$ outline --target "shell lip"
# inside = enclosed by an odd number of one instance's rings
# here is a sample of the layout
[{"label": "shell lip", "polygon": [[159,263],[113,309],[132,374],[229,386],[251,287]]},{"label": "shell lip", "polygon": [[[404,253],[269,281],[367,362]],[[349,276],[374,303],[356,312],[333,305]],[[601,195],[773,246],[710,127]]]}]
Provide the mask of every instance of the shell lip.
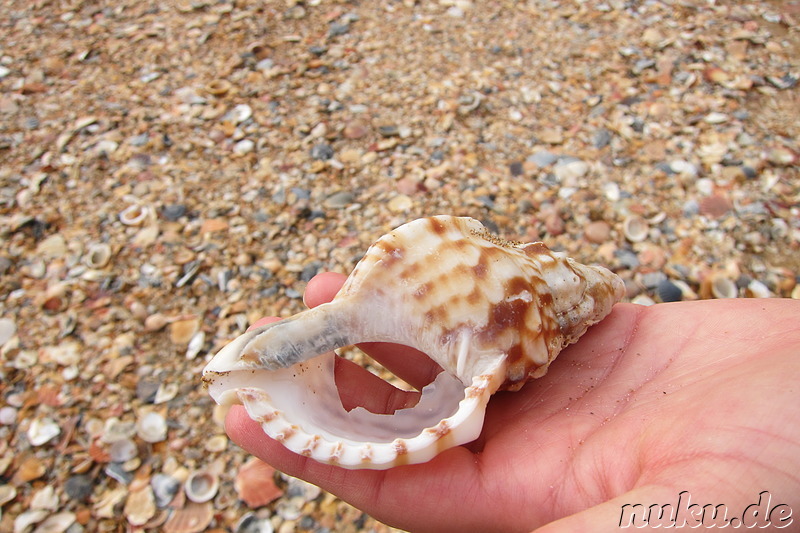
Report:
[{"label": "shell lip", "polygon": [[[249,416],[260,424],[264,432],[290,450],[320,462],[342,467],[380,470],[402,465],[426,462],[446,449],[473,441],[477,438],[482,430],[485,408],[503,373],[499,368],[495,372],[475,377],[469,386],[464,386],[455,376],[442,372],[439,379],[458,383],[459,395],[448,400],[451,405],[448,414],[433,422],[429,421],[412,432],[400,437],[371,438],[366,435],[344,435],[315,426],[312,412],[307,419],[300,419],[287,408],[289,401],[282,406],[275,405],[283,400],[279,394],[271,394],[258,385],[228,390],[218,396],[218,400],[231,400],[230,395],[236,395],[235,402],[243,404]],[[368,422],[380,419],[390,425],[397,415],[406,411],[406,416],[412,416],[415,408],[426,410],[421,404],[425,399],[426,391],[423,387],[423,395],[416,406],[398,410],[393,414],[375,414],[358,407],[348,412],[338,406],[348,417],[352,413]],[[319,416],[329,423],[335,414],[323,413]],[[298,387],[298,391],[309,391]],[[389,427],[389,432],[397,429]]]}]

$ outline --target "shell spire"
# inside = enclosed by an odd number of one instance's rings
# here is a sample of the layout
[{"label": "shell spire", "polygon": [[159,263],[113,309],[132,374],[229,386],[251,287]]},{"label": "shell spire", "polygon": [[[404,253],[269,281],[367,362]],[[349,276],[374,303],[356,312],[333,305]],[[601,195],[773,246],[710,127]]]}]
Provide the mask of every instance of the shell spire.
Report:
[{"label": "shell spire", "polygon": [[[496,390],[517,390],[530,379],[541,377],[563,347],[578,340],[588,327],[604,318],[625,292],[621,279],[603,267],[583,265],[550,250],[543,243],[514,244],[492,236],[477,220],[463,217],[438,216],[412,221],[388,233],[372,245],[331,302],[243,334],[220,351],[204,369],[204,379],[214,400],[221,403],[242,402],[252,418],[260,422],[265,432],[292,450],[323,462],[350,468],[382,468],[427,461],[445,449],[475,440],[481,431],[485,406]],[[360,407],[347,412],[341,405],[333,378],[333,349],[367,341],[383,341],[406,345],[424,352],[445,370],[423,390],[418,405],[389,415],[373,414]]]}]

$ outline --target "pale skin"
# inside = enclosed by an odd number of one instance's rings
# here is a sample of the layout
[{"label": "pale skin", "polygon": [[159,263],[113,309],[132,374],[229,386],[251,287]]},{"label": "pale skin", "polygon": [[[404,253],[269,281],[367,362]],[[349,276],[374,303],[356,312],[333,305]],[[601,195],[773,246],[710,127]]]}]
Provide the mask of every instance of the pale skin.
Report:
[{"label": "pale skin", "polygon": [[[795,513],[789,532],[800,523],[800,301],[751,299],[664,304],[648,307],[618,303],[611,314],[558,356],[547,374],[517,392],[497,393],[489,403],[482,434],[476,442],[445,451],[427,464],[396,467],[385,471],[349,470],[322,464],[295,454],[266,436],[238,405],[231,410],[226,421],[227,433],[244,449],[286,473],[312,482],[389,525],[415,532],[482,531],[559,533],[616,530],[623,504],[676,504],[681,491],[690,492],[692,504],[726,504],[729,517],[737,516],[765,490],[771,494],[771,506],[787,504]],[[351,363],[338,358],[335,372],[345,408],[361,405],[386,413],[414,401],[413,394],[402,392]],[[416,388],[428,383],[438,369],[419,352],[395,345],[373,344],[361,348]],[[304,300],[311,308],[332,298],[346,278],[328,272],[309,282]],[[258,325],[278,319],[265,318]]]}]

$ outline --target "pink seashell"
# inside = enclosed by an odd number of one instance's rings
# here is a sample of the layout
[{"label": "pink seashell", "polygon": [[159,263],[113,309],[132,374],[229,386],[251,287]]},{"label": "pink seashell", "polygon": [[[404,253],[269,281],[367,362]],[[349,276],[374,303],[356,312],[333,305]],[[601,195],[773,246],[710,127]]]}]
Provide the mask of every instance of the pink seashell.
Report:
[{"label": "pink seashell", "polygon": [[211,502],[202,503],[188,502],[186,506],[178,509],[174,509],[169,517],[163,525],[162,531],[165,533],[199,533],[206,530],[214,516],[214,508]]},{"label": "pink seashell", "polygon": [[284,492],[275,484],[273,476],[275,471],[272,467],[257,458],[252,458],[240,468],[234,483],[235,489],[240,499],[246,503],[250,508],[258,508],[268,504],[281,496]]},{"label": "pink seashell", "polygon": [[[205,368],[203,379],[218,404],[243,403],[250,416],[261,424],[265,432],[291,450],[322,462],[350,468],[386,469],[396,465],[426,462],[447,448],[472,441],[480,434],[488,398],[498,390],[519,390],[529,379],[541,377],[563,347],[578,340],[588,327],[604,318],[625,292],[621,279],[604,268],[583,265],[549,250],[543,243],[516,244],[492,236],[476,219],[440,216],[410,222],[387,234],[370,247],[333,301],[284,320],[248,331],[221,350]],[[342,407],[333,377],[334,349],[366,341],[385,341],[412,347],[425,353],[445,370],[423,389],[418,404],[389,415],[372,413],[360,407],[347,411]]]}]

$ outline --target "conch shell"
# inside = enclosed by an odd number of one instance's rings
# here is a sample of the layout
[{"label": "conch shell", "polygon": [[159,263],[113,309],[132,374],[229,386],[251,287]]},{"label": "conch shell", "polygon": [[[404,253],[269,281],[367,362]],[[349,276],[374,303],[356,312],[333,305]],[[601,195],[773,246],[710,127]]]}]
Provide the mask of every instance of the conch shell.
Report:
[{"label": "conch shell", "polygon": [[[489,234],[482,224],[471,218],[438,216],[409,222],[388,233],[371,246],[332,301],[289,318],[246,332],[222,349],[205,368],[203,378],[213,398],[220,404],[242,403],[251,417],[260,423],[265,433],[291,450],[320,462],[352,469],[386,469],[397,465],[426,462],[445,449],[475,440],[481,432],[485,409],[491,395],[498,390],[517,390],[529,379],[541,377],[563,347],[578,340],[588,327],[604,318],[625,292],[620,278],[603,267],[582,265],[549,249],[540,242],[527,244],[509,243]],[[424,387],[418,404],[390,415],[372,413],[360,407],[347,411],[342,407],[334,379],[334,349],[369,341],[384,341],[420,349],[444,369],[431,384]]]}]

